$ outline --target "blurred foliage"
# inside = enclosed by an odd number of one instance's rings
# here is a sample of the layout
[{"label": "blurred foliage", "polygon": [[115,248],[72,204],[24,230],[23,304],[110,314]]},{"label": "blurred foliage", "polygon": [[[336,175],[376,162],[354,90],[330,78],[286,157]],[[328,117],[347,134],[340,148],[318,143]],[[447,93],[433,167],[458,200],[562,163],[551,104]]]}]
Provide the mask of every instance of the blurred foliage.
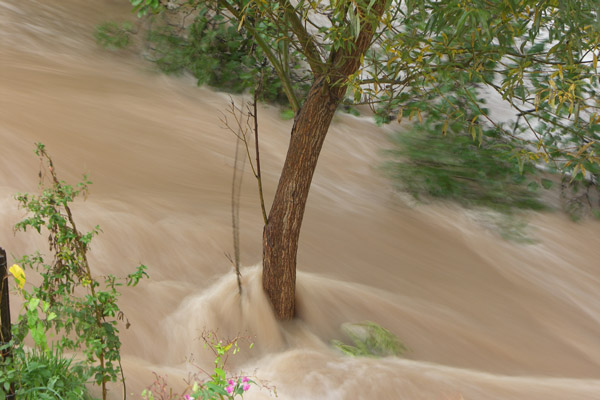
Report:
[{"label": "blurred foliage", "polygon": [[332,345],[347,355],[354,356],[380,357],[393,356],[398,356],[405,353],[407,349],[392,332],[373,322],[369,321],[358,323],[347,323],[342,325],[342,329],[347,336],[351,339],[354,345],[349,345],[337,340],[332,340]]},{"label": "blurred foliage", "polygon": [[[400,122],[405,116],[412,122],[407,131],[394,133],[391,137],[393,148],[389,152],[393,159],[385,165],[399,189],[407,191],[417,199],[422,200],[435,198],[451,200],[465,206],[483,206],[509,214],[514,209],[527,209],[540,210],[545,208],[538,195],[539,189],[552,187],[552,180],[538,178],[538,171],[531,159],[520,150],[526,143],[516,136],[504,134],[502,125],[489,126],[485,120],[488,111],[485,107],[486,100],[480,93],[478,79],[471,79],[465,74],[460,84],[449,83],[438,86],[439,98],[425,97],[415,102],[416,109],[401,109],[397,117]],[[390,109],[379,108],[379,116],[386,116]],[[455,120],[449,116],[460,109],[461,117]],[[469,121],[468,127],[463,124],[465,120]],[[466,99],[476,99],[474,103]]]},{"label": "blurred foliage", "polygon": [[[197,5],[192,23],[186,26],[184,19],[178,23],[164,23],[165,19],[177,17],[178,9],[169,11],[169,15],[163,14],[159,17],[155,17],[148,35],[150,46],[150,58],[164,72],[169,74],[187,72],[196,78],[198,85],[205,84],[232,93],[252,92],[261,81],[260,100],[287,105],[287,98],[276,72],[269,64],[263,51],[256,43],[255,39],[244,29],[230,23],[224,15],[210,8],[209,2]],[[310,83],[308,74],[301,66],[300,58],[294,50],[288,48],[286,54],[286,65],[292,80],[294,90],[303,95],[307,93]],[[261,21],[255,28],[262,30],[275,41],[277,35],[273,26]]]},{"label": "blurred foliage", "polygon": [[578,221],[588,216],[600,218],[600,189],[597,183],[597,177],[592,176],[591,179],[574,179],[564,175],[561,181],[561,188],[560,197],[562,209],[566,212],[573,221]]},{"label": "blurred foliage", "polygon": [[[409,131],[395,133],[391,138],[395,147],[390,152],[394,159],[386,164],[386,168],[399,188],[407,191],[417,199],[422,200],[429,198],[448,199],[466,206],[485,206],[498,211],[509,212],[514,208],[540,210],[545,208],[538,195],[539,189],[543,187],[549,187],[553,184],[546,179],[535,178],[537,170],[532,164],[525,164],[521,168],[510,150],[510,146],[497,137],[487,137],[481,141],[475,140],[470,136],[450,131],[444,136],[436,131],[431,121],[416,124]],[[483,131],[490,134],[494,132]]]},{"label": "blurred foliage", "polygon": [[284,120],[290,120],[294,118],[294,113],[292,109],[286,108],[287,109],[283,109],[280,113],[280,117]]},{"label": "blurred foliage", "polygon": [[121,49],[127,47],[130,42],[130,36],[134,31],[133,24],[126,22],[119,24],[115,22],[106,22],[99,25],[95,28],[94,36],[98,44],[105,48],[112,50]]}]

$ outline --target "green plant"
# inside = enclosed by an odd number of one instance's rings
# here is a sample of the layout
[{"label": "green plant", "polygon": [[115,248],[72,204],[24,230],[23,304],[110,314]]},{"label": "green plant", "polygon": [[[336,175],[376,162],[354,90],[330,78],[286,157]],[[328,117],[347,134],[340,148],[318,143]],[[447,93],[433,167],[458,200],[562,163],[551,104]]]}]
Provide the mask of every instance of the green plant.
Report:
[{"label": "green plant", "polygon": [[407,349],[393,333],[379,325],[370,321],[366,321],[361,323],[347,323],[342,325],[342,329],[346,335],[350,338],[354,345],[349,345],[337,340],[332,341],[333,346],[347,355],[354,356],[379,357],[392,356],[397,356],[405,353]]},{"label": "green plant", "polygon": [[[233,399],[237,396],[243,396],[243,393],[249,389],[251,384],[256,383],[247,377],[227,378],[225,370],[225,365],[230,352],[234,355],[239,351],[239,344],[240,336],[226,341],[219,340],[214,332],[210,333],[205,332],[202,337],[206,346],[213,352],[215,356],[213,373],[209,376],[209,380],[201,384],[195,384],[190,397],[199,398],[206,400],[211,399]],[[251,343],[250,348],[253,348]]]},{"label": "green plant", "polygon": [[[102,397],[106,400],[106,382],[124,378],[120,363],[120,342],[117,324],[119,320],[127,320],[117,304],[119,295],[118,288],[124,284],[135,286],[146,274],[144,265],[140,265],[136,271],[122,280],[110,274],[100,279],[93,275],[87,257],[92,239],[101,229],[97,226],[90,232],[82,233],[77,227],[69,204],[79,196],[86,195],[89,182],[86,178],[74,187],[57,178],[55,167],[43,144],[37,143],[36,154],[40,157],[42,168],[40,174],[42,191],[40,195],[21,194],[16,195],[21,207],[29,211],[29,216],[16,225],[16,230],[25,231],[30,227],[42,234],[42,228],[47,229],[49,246],[53,254],[52,263],[46,263],[40,252],[22,257],[20,264],[39,273],[43,282],[29,291],[22,290],[26,304],[25,314],[21,315],[15,329],[13,342],[16,347],[23,346],[23,340],[29,333],[41,352],[70,350],[83,352],[85,370],[102,389]],[[40,319],[36,317],[39,308],[48,318]],[[52,332],[59,337],[47,342]]]},{"label": "green plant", "polygon": [[[20,315],[18,324],[13,326],[13,331],[21,336],[20,340],[13,340],[1,347],[11,347],[11,358],[0,361],[1,370],[0,375],[0,395],[6,396],[10,393],[11,387],[16,389],[14,394],[19,398],[30,399],[54,399],[77,400],[90,398],[85,385],[90,378],[90,374],[84,363],[74,362],[73,358],[65,357],[61,347],[50,348],[48,344],[47,331],[48,323],[56,318],[56,314],[48,310],[50,306],[48,302],[43,302],[23,290],[26,300],[23,308],[25,313]],[[17,266],[12,266],[11,271],[17,281],[18,286],[22,288],[25,282],[24,272]],[[34,343],[34,347],[28,351],[23,345],[23,332],[28,332]]]},{"label": "green plant", "polygon": [[71,400],[78,400],[91,399],[85,384],[89,381],[90,375],[85,365],[65,356],[59,347],[52,350],[41,350],[37,347],[27,352],[22,346],[17,346],[13,351],[13,357],[0,363],[1,372],[0,377],[0,396],[7,396],[12,383],[16,389],[15,394],[20,399],[52,400],[56,399]]},{"label": "green plant", "polygon": [[255,381],[245,376],[228,376],[226,370],[226,363],[230,354],[234,355],[240,350],[238,342],[244,338],[238,336],[232,339],[223,341],[218,338],[215,332],[203,332],[202,337],[205,343],[205,347],[209,348],[213,353],[215,358],[214,363],[214,369],[212,373],[207,372],[198,367],[201,372],[208,377],[203,379],[196,375],[188,385],[188,388],[181,394],[174,393],[167,383],[166,378],[155,374],[155,380],[149,389],[143,391],[142,396],[143,400],[172,400],[176,399],[180,400],[233,400],[238,397],[242,397],[250,389],[251,385],[258,385]]},{"label": "green plant", "polygon": [[98,44],[105,48],[113,50],[128,47],[130,40],[130,36],[134,31],[133,24],[129,22],[125,22],[121,24],[117,24],[116,22],[105,22],[95,27],[94,36]]}]

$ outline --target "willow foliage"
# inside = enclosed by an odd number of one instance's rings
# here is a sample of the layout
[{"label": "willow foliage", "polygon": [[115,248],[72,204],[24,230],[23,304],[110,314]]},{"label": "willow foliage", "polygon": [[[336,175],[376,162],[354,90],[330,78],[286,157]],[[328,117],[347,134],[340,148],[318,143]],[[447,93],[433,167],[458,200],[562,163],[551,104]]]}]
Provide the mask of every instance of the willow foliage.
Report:
[{"label": "willow foliage", "polygon": [[[592,178],[600,173],[599,161],[598,64],[600,39],[599,0],[329,0],[272,1],[260,0],[191,0],[178,3],[193,10],[208,7],[225,18],[239,31],[252,36],[280,79],[284,91],[293,109],[297,111],[303,102],[292,83],[288,60],[299,57],[314,77],[324,76],[336,83],[348,87],[347,104],[371,104],[382,122],[389,120],[391,115],[422,120],[423,114],[434,109],[443,118],[439,128],[442,134],[451,125],[459,124],[476,139],[491,127],[504,134],[514,144],[514,156],[522,162],[529,160],[545,160],[581,179],[591,174]],[[353,47],[365,26],[376,30],[369,52],[361,58],[361,68],[350,77],[335,76],[336,54]],[[498,121],[482,104],[482,99],[495,95],[508,104],[514,113]],[[149,12],[160,12],[165,6],[158,0],[131,0],[139,15]]]}]

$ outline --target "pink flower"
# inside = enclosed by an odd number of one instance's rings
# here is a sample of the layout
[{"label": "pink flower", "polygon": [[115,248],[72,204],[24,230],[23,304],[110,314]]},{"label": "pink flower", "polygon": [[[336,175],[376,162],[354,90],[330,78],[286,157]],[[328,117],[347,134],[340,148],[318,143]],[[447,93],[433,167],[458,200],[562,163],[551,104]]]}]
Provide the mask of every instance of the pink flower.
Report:
[{"label": "pink flower", "polygon": [[194,400],[194,397],[190,397],[192,396],[186,394],[185,396],[184,396],[186,400]]},{"label": "pink flower", "polygon": [[233,379],[229,379],[228,382],[229,385],[234,385],[235,384]]},{"label": "pink flower", "polygon": [[233,390],[234,392],[234,388],[233,384],[230,384],[230,385],[226,387],[226,390],[228,394],[232,394]]},{"label": "pink flower", "polygon": [[245,391],[249,390],[250,386],[248,383],[245,383],[243,386],[243,391]]},{"label": "pink flower", "polygon": [[242,379],[243,384],[244,383],[248,383],[249,379],[248,381],[248,377],[244,376]]}]

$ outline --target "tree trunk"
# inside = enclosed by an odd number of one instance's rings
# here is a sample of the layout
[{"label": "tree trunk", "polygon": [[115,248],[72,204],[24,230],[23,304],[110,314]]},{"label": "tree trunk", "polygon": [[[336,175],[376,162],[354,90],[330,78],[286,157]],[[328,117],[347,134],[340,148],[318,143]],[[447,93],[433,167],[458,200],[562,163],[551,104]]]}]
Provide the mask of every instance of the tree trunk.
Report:
[{"label": "tree trunk", "polygon": [[301,225],[309,190],[320,152],[330,124],[345,89],[328,87],[323,78],[319,78],[314,83],[303,106],[294,121],[286,159],[264,232],[263,239],[263,287],[279,319],[286,320],[294,317],[295,301],[296,257]]},{"label": "tree trunk", "polygon": [[301,226],[309,190],[320,152],[335,111],[345,95],[347,78],[358,70],[363,55],[370,46],[373,35],[388,0],[377,0],[370,11],[365,9],[363,16],[361,30],[354,43],[330,54],[328,71],[326,75],[316,76],[305,102],[296,116],[284,165],[263,236],[263,287],[274,309],[276,317],[281,320],[293,319],[295,310],[296,257]]}]

